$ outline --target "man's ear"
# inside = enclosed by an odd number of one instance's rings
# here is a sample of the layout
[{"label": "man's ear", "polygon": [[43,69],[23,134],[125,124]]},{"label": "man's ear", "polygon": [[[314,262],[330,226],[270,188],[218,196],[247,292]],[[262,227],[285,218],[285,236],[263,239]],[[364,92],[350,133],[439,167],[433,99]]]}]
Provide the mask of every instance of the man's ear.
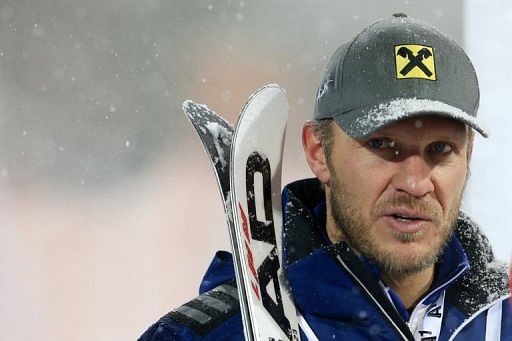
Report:
[{"label": "man's ear", "polygon": [[306,159],[308,163],[310,168],[315,175],[324,185],[328,185],[330,180],[330,173],[327,164],[326,160],[323,146],[320,140],[315,128],[314,123],[310,122],[306,122],[303,127],[302,134],[302,141]]}]

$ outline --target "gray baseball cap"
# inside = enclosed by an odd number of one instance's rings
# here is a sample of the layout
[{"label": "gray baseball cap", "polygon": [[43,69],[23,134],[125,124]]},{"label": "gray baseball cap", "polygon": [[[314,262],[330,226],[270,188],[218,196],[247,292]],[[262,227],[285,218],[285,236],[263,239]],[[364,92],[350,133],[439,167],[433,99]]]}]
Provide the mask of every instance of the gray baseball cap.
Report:
[{"label": "gray baseball cap", "polygon": [[414,116],[429,115],[449,117],[463,122],[487,138],[488,132],[476,118],[479,102],[479,88],[476,73],[467,55],[454,41],[430,25],[399,13],[377,22],[365,29],[350,42],[339,47],[332,56],[327,66],[318,90],[314,114],[316,120],[333,118],[343,131],[354,138],[364,137],[393,122]]}]

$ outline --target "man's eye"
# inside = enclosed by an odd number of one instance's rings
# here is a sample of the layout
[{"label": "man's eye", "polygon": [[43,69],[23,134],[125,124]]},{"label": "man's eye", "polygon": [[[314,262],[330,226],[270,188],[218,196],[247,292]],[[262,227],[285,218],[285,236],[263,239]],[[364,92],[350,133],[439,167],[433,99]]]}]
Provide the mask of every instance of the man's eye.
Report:
[{"label": "man's eye", "polygon": [[394,147],[394,142],[386,138],[373,138],[367,142],[367,144],[370,148],[377,149],[382,149],[390,147]]},{"label": "man's eye", "polygon": [[431,150],[435,153],[442,154],[446,154],[452,151],[453,149],[451,145],[447,143],[441,142],[437,142],[431,145]]}]

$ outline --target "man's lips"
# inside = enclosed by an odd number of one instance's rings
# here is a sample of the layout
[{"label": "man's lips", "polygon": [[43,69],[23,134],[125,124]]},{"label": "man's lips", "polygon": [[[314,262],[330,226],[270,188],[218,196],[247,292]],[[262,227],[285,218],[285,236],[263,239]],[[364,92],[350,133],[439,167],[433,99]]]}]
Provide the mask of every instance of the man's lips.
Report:
[{"label": "man's lips", "polygon": [[405,208],[396,208],[392,209],[389,209],[381,215],[385,216],[389,216],[397,218],[401,218],[406,219],[415,220],[432,221],[431,217],[427,214],[420,211],[407,209]]},{"label": "man's lips", "polygon": [[432,223],[432,219],[429,215],[425,213],[420,211],[403,208],[394,208],[384,212],[381,216],[384,220],[386,222],[386,226],[400,233],[415,233],[420,231],[428,227]]}]

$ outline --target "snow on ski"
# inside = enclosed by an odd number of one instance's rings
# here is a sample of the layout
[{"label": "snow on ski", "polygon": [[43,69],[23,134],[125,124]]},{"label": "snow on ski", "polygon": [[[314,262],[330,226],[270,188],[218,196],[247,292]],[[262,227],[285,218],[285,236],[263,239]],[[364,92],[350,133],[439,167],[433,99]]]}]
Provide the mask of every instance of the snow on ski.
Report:
[{"label": "snow on ski", "polygon": [[199,135],[213,166],[223,201],[229,229],[245,336],[246,340],[299,340],[298,324],[295,308],[282,271],[281,257],[282,217],[280,193],[281,189],[281,164],[288,109],[288,103],[283,90],[276,85],[268,85],[252,95],[240,115],[235,133],[229,123],[205,106],[187,100],[183,105],[183,109]]},{"label": "snow on ski", "polygon": [[283,89],[276,85],[269,85],[254,93],[242,111],[238,121],[231,148],[230,176],[231,182],[231,202],[236,231],[236,237],[242,263],[242,277],[245,283],[249,312],[254,339],[259,340],[299,340],[299,335],[296,311],[284,276],[281,255],[282,239],[281,175],[283,150],[288,111],[288,103]]},{"label": "snow on ski", "polygon": [[193,125],[200,138],[213,166],[223,200],[227,200],[229,196],[230,183],[229,176],[230,149],[234,129],[227,121],[204,105],[188,100],[183,103],[183,109],[189,120]]}]

